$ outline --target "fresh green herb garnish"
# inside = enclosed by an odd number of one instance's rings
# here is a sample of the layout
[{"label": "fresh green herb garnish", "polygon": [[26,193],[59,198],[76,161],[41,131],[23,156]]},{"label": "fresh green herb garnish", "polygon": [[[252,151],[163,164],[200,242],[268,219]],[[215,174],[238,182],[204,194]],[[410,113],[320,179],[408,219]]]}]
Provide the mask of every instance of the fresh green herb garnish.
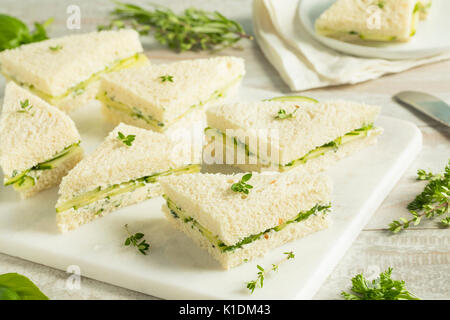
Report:
[{"label": "fresh green herb garnish", "polygon": [[443,227],[449,227],[450,225],[450,217],[445,217],[447,218],[442,219],[440,222]]},{"label": "fresh green herb garnish", "polygon": [[124,244],[125,246],[129,246],[131,245],[137,248],[137,249],[141,254],[146,255],[148,250],[149,250],[150,245],[147,243],[145,239],[141,240],[144,236],[144,234],[143,233],[139,233],[131,234],[128,228],[128,224],[124,226],[127,232],[129,237],[126,240]]},{"label": "fresh green herb garnish", "polygon": [[257,274],[258,275],[257,279],[246,283],[247,290],[248,288],[252,294],[253,293],[257,287],[263,288],[264,281],[265,277],[270,271],[277,272],[281,264],[286,261],[295,258],[295,254],[291,251],[292,252],[283,252],[286,256],[282,261],[277,264],[272,264],[272,265],[271,269],[267,270],[264,269],[264,268],[259,265],[257,265],[257,267],[259,271]]},{"label": "fresh green herb garnish", "polygon": [[417,180],[424,181],[429,180],[433,180],[442,178],[444,176],[441,174],[436,174],[436,175],[431,172],[428,172],[422,169],[419,169],[417,172]]},{"label": "fresh green herb garnish", "polygon": [[63,47],[62,45],[58,44],[59,45],[51,46],[48,48],[52,51],[58,51],[62,49]]},{"label": "fresh green herb garnish", "polygon": [[414,199],[407,207],[413,217],[409,220],[405,218],[401,218],[392,222],[389,226],[389,230],[395,233],[409,228],[410,224],[418,225],[423,217],[430,219],[437,217],[448,216],[443,218],[440,222],[443,227],[449,227],[450,201],[450,159],[445,169],[444,174],[435,175],[429,172],[425,172],[424,170],[418,170],[418,180],[428,180],[429,182],[425,187],[423,192]]},{"label": "fresh green herb garnish", "polygon": [[383,9],[385,5],[385,1],[378,1],[378,4],[377,4],[380,9]]},{"label": "fresh green herb garnish", "polygon": [[287,113],[285,109],[280,109],[278,112],[277,116],[274,118],[277,120],[282,120],[286,119],[293,118],[296,111],[297,111],[299,107],[297,105],[296,108],[292,113]]},{"label": "fresh green herb garnish", "polygon": [[209,12],[193,8],[186,9],[182,14],[176,14],[171,10],[162,6],[152,5],[153,9],[148,9],[132,4],[119,2],[115,2],[116,8],[112,11],[113,21],[107,26],[98,26],[98,30],[115,29],[120,29],[130,26],[142,35],[147,35],[152,33],[157,41],[171,49],[181,52],[188,50],[220,50],[234,45],[243,38],[252,39],[252,37],[246,34],[243,28],[238,22],[228,19],[218,12]]},{"label": "fresh green herb garnish", "polygon": [[27,99],[23,101],[20,101],[20,105],[21,109],[18,111],[16,112],[21,113],[28,113],[33,107],[30,103],[28,99]]},{"label": "fresh green herb garnish", "polygon": [[406,290],[404,281],[391,279],[392,268],[387,268],[389,269],[380,274],[379,278],[370,282],[364,278],[363,274],[359,274],[352,278],[352,286],[351,290],[353,293],[342,292],[341,295],[347,300],[421,300],[417,297]]},{"label": "fresh green herb garnish", "polygon": [[24,276],[16,273],[8,273],[0,275],[0,300],[48,300],[50,299],[39,290],[39,289],[31,280]]},{"label": "fresh green herb garnish", "polygon": [[161,82],[174,82],[173,80],[173,76],[169,75],[164,75],[159,77],[161,80]]},{"label": "fresh green herb garnish", "polygon": [[253,187],[253,186],[246,183],[246,182],[250,180],[252,176],[252,173],[248,173],[243,176],[239,182],[232,184],[231,189],[232,191],[240,193],[239,192],[246,194],[249,194],[249,189],[252,189]]},{"label": "fresh green herb garnish", "polygon": [[31,32],[25,23],[18,19],[14,17],[4,14],[0,14],[0,51],[8,49],[12,49],[28,43],[37,42],[48,39],[47,32],[46,28],[52,23],[53,19],[49,19],[42,24],[34,22],[35,31]]},{"label": "fresh green herb garnish", "polygon": [[123,142],[125,145],[130,146],[132,145],[132,143],[135,139],[136,135],[129,135],[125,136],[122,132],[118,132],[118,134],[117,139]]}]

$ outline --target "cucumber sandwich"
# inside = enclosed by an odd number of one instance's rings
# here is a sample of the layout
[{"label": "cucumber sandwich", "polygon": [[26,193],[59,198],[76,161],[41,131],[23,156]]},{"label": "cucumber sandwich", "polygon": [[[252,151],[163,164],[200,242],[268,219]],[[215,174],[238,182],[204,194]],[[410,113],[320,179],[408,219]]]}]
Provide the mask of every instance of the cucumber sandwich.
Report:
[{"label": "cucumber sandwich", "polygon": [[2,113],[0,121],[0,164],[4,173],[4,186],[11,186],[21,194],[22,198],[30,197],[40,191],[59,184],[62,177],[82,159],[83,151],[80,145],[80,136],[73,121],[64,113],[26,90],[10,82],[6,87]]},{"label": "cucumber sandwich", "polygon": [[[328,227],[329,219],[327,213],[330,209],[331,180],[322,174],[311,175],[298,172],[291,173],[247,174],[226,175],[222,174],[198,174],[168,177],[161,181],[164,197],[168,203],[162,207],[167,218],[175,228],[185,233],[198,245],[209,252],[224,268],[228,269],[263,255],[271,249]],[[243,188],[235,187],[244,181]]]},{"label": "cucumber sandwich", "polygon": [[150,64],[144,54],[137,31],[131,30],[120,30],[118,31],[105,31],[67,36],[24,45],[14,49],[4,51],[0,53],[1,72],[7,80],[13,81],[17,84],[29,90],[51,104],[64,111],[68,111],[85,104],[90,100],[94,99],[98,90],[100,75],[127,68]]},{"label": "cucumber sandwich", "polygon": [[144,128],[160,132],[165,131],[176,123],[186,126],[186,121],[179,121],[192,119],[192,113],[203,113],[202,108],[205,104],[220,102],[222,98],[231,93],[238,87],[245,72],[243,59],[232,57],[218,57],[214,58],[189,60],[168,64],[147,66],[142,68],[126,70],[104,76],[97,97],[103,104],[103,111],[107,118],[114,123],[122,122]]},{"label": "cucumber sandwich", "polygon": [[382,129],[374,127],[374,122],[381,108],[352,102],[341,101],[319,102],[305,100],[300,102],[290,101],[267,101],[215,106],[208,109],[206,113],[208,126],[205,130],[209,143],[204,150],[204,162],[208,164],[218,164],[222,163],[234,165],[245,171],[259,171],[263,170],[284,171],[297,167],[302,167],[311,172],[318,172],[326,169],[337,160],[368,145],[376,143],[378,135],[382,133]]},{"label": "cucumber sandwich", "polygon": [[415,34],[419,19],[426,19],[429,10],[431,6],[431,0],[366,0],[362,1],[358,0],[338,0],[316,20],[315,25],[316,30],[319,34],[335,38],[346,41],[376,41],[399,42],[408,42]]},{"label": "cucumber sandwich", "polygon": [[200,171],[200,164],[191,164],[199,160],[194,159],[189,146],[179,145],[164,135],[147,130],[123,124],[119,124],[97,148],[94,153],[88,156],[73,169],[62,180],[59,191],[60,196],[56,205],[58,227],[63,232],[71,230],[122,207],[161,195],[161,190],[158,180],[164,176],[186,174]]}]

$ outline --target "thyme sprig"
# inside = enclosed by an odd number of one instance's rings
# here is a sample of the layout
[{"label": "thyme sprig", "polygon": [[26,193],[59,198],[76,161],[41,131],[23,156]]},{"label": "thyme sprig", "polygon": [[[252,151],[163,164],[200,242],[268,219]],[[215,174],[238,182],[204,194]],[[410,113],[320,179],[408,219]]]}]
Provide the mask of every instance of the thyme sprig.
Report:
[{"label": "thyme sprig", "polygon": [[144,236],[144,234],[143,233],[139,233],[131,234],[128,228],[128,224],[124,226],[127,232],[129,237],[126,239],[124,244],[125,246],[129,246],[131,245],[137,248],[137,249],[141,254],[146,255],[148,250],[149,250],[150,245],[147,243],[145,239],[141,240]]},{"label": "thyme sprig", "polygon": [[163,82],[174,82],[173,80],[173,76],[171,75],[164,75],[159,77],[161,81],[161,82],[165,83]]},{"label": "thyme sprig", "polygon": [[56,51],[54,52],[59,51],[64,47],[62,45],[58,44],[54,46],[50,46],[49,49],[52,51]]},{"label": "thyme sprig", "polygon": [[386,271],[381,273],[377,279],[370,281],[368,281],[361,273],[352,278],[352,286],[351,291],[354,293],[348,293],[344,291],[341,292],[342,297],[347,300],[421,300],[413,294],[407,291],[405,287],[405,282],[401,280],[395,280],[391,279],[391,275],[393,269],[389,267]]},{"label": "thyme sprig", "polygon": [[125,136],[122,132],[118,132],[118,134],[117,139],[121,141],[123,143],[128,146],[131,146],[133,142],[135,139],[136,135],[129,135]]},{"label": "thyme sprig", "polygon": [[30,103],[28,99],[27,99],[23,101],[20,101],[20,110],[16,111],[19,113],[28,113],[32,110],[33,106]]},{"label": "thyme sprig", "polygon": [[279,268],[280,265],[288,260],[293,259],[295,258],[295,254],[291,251],[289,252],[285,252],[283,253],[287,256],[277,264],[272,264],[272,267],[269,269],[265,269],[259,265],[257,265],[257,269],[259,270],[257,274],[258,276],[256,280],[250,281],[246,283],[247,290],[248,288],[252,294],[253,293],[257,287],[263,288],[265,277],[269,272],[276,272],[280,269]]},{"label": "thyme sprig", "polygon": [[425,186],[424,191],[415,198],[412,202],[408,204],[407,208],[413,217],[409,220],[403,217],[398,220],[394,220],[389,226],[389,230],[395,233],[397,233],[410,227],[411,223],[415,226],[419,224],[424,217],[430,219],[437,217],[447,216],[441,219],[440,224],[444,227],[450,227],[450,217],[448,216],[450,213],[450,159],[444,173],[436,175],[430,172],[426,172],[423,170],[418,170],[418,180],[426,180],[430,182]]},{"label": "thyme sprig", "polygon": [[236,183],[232,184],[231,189],[233,191],[239,193],[249,194],[249,190],[253,188],[253,186],[249,184],[245,183],[250,180],[252,176],[252,173],[247,173],[249,174],[245,174],[241,179],[241,180]]},{"label": "thyme sprig", "polygon": [[98,30],[120,29],[130,27],[136,30],[142,35],[148,35],[152,33],[157,41],[173,50],[180,52],[190,50],[194,51],[203,50],[221,50],[225,48],[234,46],[237,42],[244,38],[248,39],[252,39],[251,35],[246,34],[243,28],[238,22],[228,19],[217,11],[211,12],[201,10],[194,8],[186,9],[183,13],[179,14],[174,13],[171,9],[153,4],[151,9],[147,9],[133,4],[114,1],[116,5],[115,9],[111,13],[113,19],[109,25],[105,26],[98,26]]},{"label": "thyme sprig", "polygon": [[296,108],[292,113],[286,113],[288,112],[284,109],[280,109],[275,117],[276,120],[281,120],[293,118],[296,112],[299,108],[297,105]]}]

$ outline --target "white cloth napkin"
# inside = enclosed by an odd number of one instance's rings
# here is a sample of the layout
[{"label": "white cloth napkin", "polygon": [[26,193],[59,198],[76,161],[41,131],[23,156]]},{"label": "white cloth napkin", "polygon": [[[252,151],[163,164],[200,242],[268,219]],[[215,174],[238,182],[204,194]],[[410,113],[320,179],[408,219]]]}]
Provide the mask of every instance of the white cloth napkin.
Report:
[{"label": "white cloth napkin", "polygon": [[323,45],[310,36],[299,20],[298,13],[298,6],[301,0],[253,0],[253,17],[254,31],[258,44],[268,59],[278,71],[283,79],[293,91],[298,91],[334,85],[347,84],[353,84],[377,78],[389,73],[397,73],[424,64],[450,59],[450,52],[428,58],[413,60],[391,60],[361,58],[348,55],[338,52]]}]

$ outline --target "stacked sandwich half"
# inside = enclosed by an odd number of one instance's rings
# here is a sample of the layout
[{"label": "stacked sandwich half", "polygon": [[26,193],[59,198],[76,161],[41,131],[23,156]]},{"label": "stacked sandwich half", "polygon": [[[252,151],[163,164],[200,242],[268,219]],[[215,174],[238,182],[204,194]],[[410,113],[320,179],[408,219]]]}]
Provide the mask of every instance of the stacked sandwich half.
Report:
[{"label": "stacked sandwich half", "polygon": [[265,170],[286,171],[297,167],[301,167],[312,173],[325,170],[336,161],[368,145],[375,143],[378,135],[382,133],[382,129],[374,127],[374,122],[379,112],[379,107],[344,101],[333,101],[320,103],[307,101],[294,102],[264,101],[263,102],[239,103],[228,105],[221,105],[210,108],[207,112],[207,119],[208,127],[205,131],[210,144],[205,150],[205,160],[211,163],[222,163],[234,165],[245,171],[260,171]]},{"label": "stacked sandwich half", "polygon": [[326,228],[329,222],[327,213],[331,199],[331,182],[326,176],[318,175],[313,176],[300,173],[263,175],[254,173],[245,178],[247,185],[252,187],[250,192],[246,193],[237,192],[233,186],[244,178],[244,174],[229,175],[217,174],[197,174],[166,178],[161,182],[167,204],[164,209],[167,218],[176,228],[184,232],[201,247],[206,250],[227,269],[264,255],[268,251],[285,243]]},{"label": "stacked sandwich half", "polygon": [[231,57],[215,57],[217,58],[188,60],[169,64],[155,65],[121,71],[103,76],[100,90],[97,97],[103,104],[103,110],[108,120],[116,124],[121,122],[160,132],[165,131],[175,124],[180,123],[181,127],[186,126],[192,121],[192,114],[203,113],[202,107],[208,104],[221,102],[225,96],[236,91],[245,73],[243,59]]},{"label": "stacked sandwich half", "polygon": [[426,19],[432,3],[432,0],[382,0],[378,1],[358,0],[338,0],[316,20],[315,27],[317,32],[322,35],[336,38],[342,40],[386,41],[393,42],[391,41],[405,42],[410,40],[416,33],[417,26],[420,19]]},{"label": "stacked sandwich half", "polygon": [[98,91],[100,76],[104,74],[114,72],[119,70],[148,64],[147,58],[142,54],[143,50],[137,32],[133,30],[122,30],[118,31],[106,31],[61,37],[40,42],[24,45],[12,50],[6,50],[0,53],[0,60],[1,72],[7,79],[25,88],[49,103],[64,111],[70,111],[87,103],[94,98]]},{"label": "stacked sandwich half", "polygon": [[4,186],[12,186],[20,193],[23,198],[27,198],[42,190],[56,186],[61,180],[83,157],[83,151],[80,146],[81,138],[73,122],[66,114],[24,89],[11,82],[6,87],[4,100],[0,122],[0,164],[4,173]]}]

